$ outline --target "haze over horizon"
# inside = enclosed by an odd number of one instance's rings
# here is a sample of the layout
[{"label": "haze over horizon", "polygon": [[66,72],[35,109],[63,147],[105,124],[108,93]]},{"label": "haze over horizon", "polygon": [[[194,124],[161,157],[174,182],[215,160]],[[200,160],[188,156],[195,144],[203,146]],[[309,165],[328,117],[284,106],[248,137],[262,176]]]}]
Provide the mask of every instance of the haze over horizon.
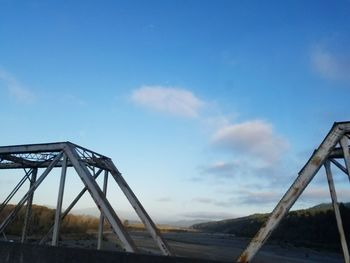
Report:
[{"label": "haze over horizon", "polygon": [[[0,51],[1,145],[11,145],[65,141],[70,141],[112,158],[118,168],[150,215],[157,220],[171,220],[224,219],[256,213],[270,212],[297,176],[298,172],[321,142],[335,121],[350,121],[347,107],[350,96],[350,4],[349,0],[329,1],[193,1],[72,1],[14,1],[0,0]],[[322,169],[293,208],[303,208],[330,201],[328,186]],[[35,194],[34,203],[55,206],[57,198],[59,169],[43,183]],[[0,200],[4,199],[20,179],[23,171],[0,171]],[[108,197],[114,208],[123,211],[132,210],[114,182],[109,184]],[[83,186],[77,174],[68,174],[64,203],[65,208]],[[340,201],[348,203],[350,196],[346,175],[335,172],[335,182]],[[91,198],[86,197],[77,204],[77,210],[94,206]],[[16,200],[27,189],[22,189]]]}]

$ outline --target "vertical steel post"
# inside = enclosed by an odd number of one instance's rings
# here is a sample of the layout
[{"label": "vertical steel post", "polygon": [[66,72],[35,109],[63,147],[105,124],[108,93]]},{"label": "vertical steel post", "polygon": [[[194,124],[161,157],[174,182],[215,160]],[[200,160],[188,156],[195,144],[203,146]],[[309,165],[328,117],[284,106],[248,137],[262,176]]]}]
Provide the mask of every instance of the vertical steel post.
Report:
[{"label": "vertical steel post", "polygon": [[[100,216],[99,224],[98,235],[98,239],[97,248],[99,251],[102,247],[103,237],[104,219],[104,215],[101,211]],[[107,192],[108,176],[108,172],[109,171],[105,170],[103,186],[103,193],[105,196],[106,197]]]},{"label": "vertical steel post", "polygon": [[345,236],[342,221],[338,203],[336,192],[333,180],[333,178],[331,170],[330,162],[327,160],[324,165],[325,166],[326,174],[328,182],[330,193],[334,210],[338,229],[344,257],[345,263],[350,263],[350,260],[349,253]]},{"label": "vertical steel post", "polygon": [[59,231],[61,223],[61,215],[63,199],[65,182],[66,177],[67,165],[67,157],[64,153],[63,160],[61,174],[59,190],[57,202],[55,217],[54,230],[53,228],[52,246],[57,246],[58,244],[59,235]]},{"label": "vertical steel post", "polygon": [[[30,225],[30,222],[32,214],[32,207],[34,192],[32,192],[29,196],[29,198],[27,202],[26,212],[25,215],[25,219],[23,228],[22,232],[21,243],[23,243],[26,241],[27,237],[28,229],[28,225]],[[33,168],[31,174],[30,184],[30,188],[32,187],[36,180],[38,168]]]},{"label": "vertical steel post", "polygon": [[160,231],[159,231],[149,215],[148,215],[146,211],[129,186],[118,170],[115,166],[111,159],[106,161],[107,166],[110,167],[111,174],[129,201],[144,224],[146,228],[153,238],[164,255],[174,255],[170,248],[165,239],[161,235]]},{"label": "vertical steel post", "polygon": [[[84,194],[87,190],[88,190],[86,186],[85,186],[71,203],[67,208],[61,215],[61,221],[65,218]],[[53,231],[54,227],[54,225],[51,226],[51,227],[44,237],[40,240],[39,244],[43,244],[48,241],[49,237]],[[103,170],[101,169],[94,175],[94,179],[95,179],[100,175]]]}]

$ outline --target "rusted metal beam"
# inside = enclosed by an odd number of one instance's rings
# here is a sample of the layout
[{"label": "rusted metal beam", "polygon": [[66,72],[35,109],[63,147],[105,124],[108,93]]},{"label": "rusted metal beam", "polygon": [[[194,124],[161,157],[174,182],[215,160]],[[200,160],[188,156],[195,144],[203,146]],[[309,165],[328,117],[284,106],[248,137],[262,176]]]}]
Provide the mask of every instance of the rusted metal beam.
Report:
[{"label": "rusted metal beam", "polygon": [[246,249],[245,249],[237,260],[237,262],[242,263],[250,262],[260,248],[267,240],[273,231],[279,224],[282,219],[287,213],[304,190],[324,163],[336,145],[346,132],[350,132],[350,122],[345,123],[335,123],[330,131],[318,148],[313,154],[306,164],[299,173],[297,178],[279,202],[272,212],[266,223],[262,227],[251,241]]},{"label": "rusted metal beam", "polygon": [[348,248],[346,240],[342,221],[338,203],[336,192],[333,180],[333,178],[331,170],[330,161],[327,160],[324,165],[325,167],[329,188],[332,201],[333,207],[335,214],[337,225],[340,237],[341,244],[343,252],[344,258],[345,263],[350,263],[349,251]]}]

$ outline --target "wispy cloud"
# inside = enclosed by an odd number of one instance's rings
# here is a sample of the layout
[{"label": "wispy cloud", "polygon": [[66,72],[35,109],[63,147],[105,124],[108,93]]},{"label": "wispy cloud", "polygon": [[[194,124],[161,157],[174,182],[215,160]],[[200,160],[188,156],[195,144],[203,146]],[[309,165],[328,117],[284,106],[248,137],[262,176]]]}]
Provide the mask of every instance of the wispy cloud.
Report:
[{"label": "wispy cloud", "polygon": [[159,86],[142,86],[142,87],[133,91],[131,96],[131,100],[135,103],[149,109],[173,115],[190,118],[194,118],[199,116],[199,112],[205,103],[197,97],[191,92],[185,89],[171,87]]},{"label": "wispy cloud", "polygon": [[17,100],[21,102],[24,102],[29,103],[34,101],[35,97],[34,93],[31,91],[21,83],[10,73],[4,70],[0,69],[0,80],[5,84],[8,94]]},{"label": "wispy cloud", "polygon": [[219,175],[225,177],[233,177],[235,169],[240,165],[236,162],[231,162],[219,161],[210,165],[204,166],[199,167],[200,172],[203,173],[208,174]]},{"label": "wispy cloud", "polygon": [[270,191],[263,191],[257,192],[259,191],[253,191],[243,190],[239,192],[239,199],[242,204],[250,205],[255,206],[253,205],[266,204],[272,204],[277,203],[277,201],[282,197],[281,193]]},{"label": "wispy cloud", "polygon": [[[316,203],[325,202],[331,202],[330,192],[329,191],[328,186],[326,186],[322,188],[320,187],[316,187],[318,188],[312,187],[306,188],[304,193],[302,194],[301,199],[304,202],[318,202]],[[339,199],[347,201],[350,199],[350,193],[348,189],[340,188],[341,189],[336,189],[336,193]]]},{"label": "wispy cloud", "polygon": [[280,159],[281,154],[288,148],[288,141],[275,133],[271,124],[262,120],[254,120],[241,123],[226,125],[216,131],[212,138],[213,145],[236,153],[251,155],[258,158],[268,164],[273,163]]},{"label": "wispy cloud", "polygon": [[336,50],[332,50],[325,46],[317,45],[312,49],[311,56],[311,62],[314,69],[318,74],[324,78],[334,80],[350,80],[350,53],[344,53],[340,51]]},{"label": "wispy cloud", "polygon": [[192,202],[195,202],[208,205],[209,204],[214,206],[223,207],[231,207],[236,203],[232,202],[234,201],[231,197],[229,200],[225,201],[220,201],[215,199],[204,197],[199,197],[192,199]]},{"label": "wispy cloud", "polygon": [[[242,190],[237,192],[238,195],[237,200],[243,204],[248,205],[255,206],[261,204],[267,205],[276,204],[280,200],[287,189],[284,191],[277,191],[273,189],[264,191],[260,191]],[[327,185],[323,187],[307,187],[300,197],[296,200],[298,205],[303,205],[309,206],[313,204],[317,204],[325,202],[331,202],[330,194]],[[340,201],[347,202],[350,198],[350,194],[348,189],[341,188],[337,190],[337,194]]]},{"label": "wispy cloud", "polygon": [[157,199],[156,200],[156,201],[161,202],[170,202],[173,200],[169,197],[162,197]]},{"label": "wispy cloud", "polygon": [[[197,182],[211,180],[216,184],[220,184],[227,183],[228,180],[247,177],[254,178],[266,176],[276,184],[280,184],[288,179],[284,173],[280,173],[280,161],[283,154],[289,147],[287,140],[275,132],[272,124],[263,120],[253,120],[242,122],[232,122],[232,117],[218,113],[200,111],[205,104],[205,110],[210,109],[210,102],[200,100],[197,96],[187,90],[170,87],[156,86],[144,86],[133,91],[131,96],[131,100],[138,105],[154,110],[174,115],[192,118],[197,117],[197,120],[204,124],[208,131],[210,144],[216,147],[211,149],[221,150],[224,149],[228,155],[221,160],[204,165],[198,166],[199,174],[190,180]],[[211,179],[215,177],[215,181]]]}]

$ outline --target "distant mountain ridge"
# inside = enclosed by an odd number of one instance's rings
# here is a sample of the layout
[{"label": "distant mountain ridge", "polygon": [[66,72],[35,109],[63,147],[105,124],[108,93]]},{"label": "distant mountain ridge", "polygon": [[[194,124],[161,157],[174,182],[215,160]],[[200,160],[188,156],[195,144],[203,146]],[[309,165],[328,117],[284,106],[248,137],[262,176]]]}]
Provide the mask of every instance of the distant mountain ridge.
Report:
[{"label": "distant mountain ridge", "polygon": [[[287,216],[282,221],[278,228],[272,233],[271,240],[302,246],[313,247],[319,247],[334,250],[340,250],[340,244],[338,231],[332,205],[333,204],[320,204],[307,209],[298,210],[289,212]],[[191,227],[194,229],[209,232],[229,233],[239,237],[253,237],[265,222],[268,218],[269,214],[255,214],[239,218],[196,224]],[[345,233],[348,241],[350,237],[350,203],[340,203],[340,209]]]},{"label": "distant mountain ridge", "polygon": [[[186,228],[190,227],[195,224],[206,222],[206,220],[195,220],[197,219],[191,220],[175,220],[165,219],[153,218],[152,216],[152,218],[156,224],[173,226],[176,227],[182,227]],[[141,223],[140,219],[135,212],[124,210],[117,210],[116,212],[118,216],[122,221],[127,220],[131,223]],[[76,209],[72,211],[72,214],[79,215],[86,215],[96,217],[98,218],[100,216],[100,212],[97,207],[87,207],[89,208]]]}]

